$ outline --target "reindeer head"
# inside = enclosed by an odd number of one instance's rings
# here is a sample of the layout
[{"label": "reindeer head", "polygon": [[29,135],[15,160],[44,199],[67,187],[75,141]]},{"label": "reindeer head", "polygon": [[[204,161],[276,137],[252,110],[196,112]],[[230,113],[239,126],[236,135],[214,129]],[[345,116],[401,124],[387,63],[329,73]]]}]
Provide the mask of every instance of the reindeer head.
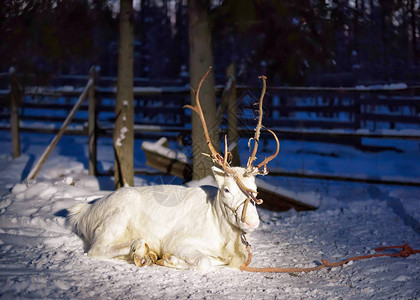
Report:
[{"label": "reindeer head", "polygon": [[[217,197],[218,197],[218,204],[229,223],[246,233],[255,230],[259,225],[259,218],[255,203],[254,201],[251,201],[252,205],[248,205],[250,198],[241,190],[233,176],[227,174],[221,169],[214,166],[212,169],[213,173],[218,185],[219,189]],[[243,185],[252,190],[256,190],[255,176],[246,175],[246,169],[241,167],[232,167],[232,169]]]},{"label": "reindeer head", "polygon": [[[263,88],[259,102],[259,118],[254,137],[249,140],[249,146],[252,140],[254,141],[254,147],[246,168],[240,167],[231,167],[228,158],[232,156],[227,147],[227,138],[225,135],[225,152],[223,157],[216,151],[211,142],[204,116],[199,100],[199,92],[202,84],[211,70],[211,66],[201,80],[195,93],[195,106],[187,105],[184,106],[196,112],[199,116],[201,121],[208,146],[211,154],[207,155],[218,165],[223,169],[212,167],[213,172],[219,187],[218,196],[229,222],[243,231],[248,232],[252,231],[258,227],[259,223],[259,219],[255,204],[260,204],[264,201],[256,198],[257,194],[257,188],[255,182],[255,175],[265,175],[268,173],[267,168],[267,164],[277,156],[279,152],[279,142],[277,137],[273,131],[267,129],[273,136],[277,144],[277,148],[275,153],[264,160],[256,166],[253,165],[258,147],[260,132],[262,125],[262,103],[266,89],[266,76],[259,77],[263,80]],[[252,207],[248,205],[251,201]]]}]

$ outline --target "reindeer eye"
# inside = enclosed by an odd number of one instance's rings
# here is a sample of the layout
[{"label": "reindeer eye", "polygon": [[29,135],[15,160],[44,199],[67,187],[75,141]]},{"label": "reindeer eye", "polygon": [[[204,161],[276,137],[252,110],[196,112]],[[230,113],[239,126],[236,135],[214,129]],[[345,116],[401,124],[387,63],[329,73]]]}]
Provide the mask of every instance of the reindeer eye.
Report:
[{"label": "reindeer eye", "polygon": [[230,193],[229,189],[228,188],[224,188],[224,192],[226,193]]}]

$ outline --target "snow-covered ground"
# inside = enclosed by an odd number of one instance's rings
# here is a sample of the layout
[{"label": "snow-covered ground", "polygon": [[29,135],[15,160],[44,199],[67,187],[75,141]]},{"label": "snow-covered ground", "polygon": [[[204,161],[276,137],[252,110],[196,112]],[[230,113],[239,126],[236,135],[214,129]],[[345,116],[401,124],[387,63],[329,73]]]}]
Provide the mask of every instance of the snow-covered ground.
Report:
[{"label": "snow-covered ground", "polygon": [[[104,299],[159,298],[276,299],[414,299],[420,297],[420,254],[404,258],[377,258],[349,263],[345,266],[303,274],[278,274],[250,273],[228,268],[218,268],[206,273],[194,270],[175,270],[157,266],[140,268],[120,260],[100,260],[86,257],[82,240],[66,224],[67,209],[79,201],[89,201],[107,194],[114,184],[107,176],[97,179],[87,175],[87,141],[86,137],[64,136],[45,164],[36,180],[24,183],[24,179],[51,139],[51,135],[22,134],[22,157],[13,160],[10,156],[10,134],[3,131],[0,135],[0,294],[1,299],[22,298],[87,298]],[[259,209],[262,224],[250,238],[254,254],[251,266],[315,266],[323,258],[332,261],[339,261],[355,255],[372,254],[375,247],[407,244],[416,249],[420,249],[420,187],[388,186],[266,176],[260,179],[294,193],[316,192],[320,205],[319,210],[307,212],[275,212]],[[374,144],[385,143],[389,150],[368,153],[346,146],[296,141],[282,141],[280,155],[270,166],[293,171],[407,179],[412,181],[420,177],[420,153],[419,142],[411,141],[392,142],[371,140],[365,142]],[[105,170],[113,165],[112,145],[110,139],[100,139],[98,152],[100,169]],[[171,177],[146,176],[135,178],[136,185],[181,182]],[[144,167],[144,156],[140,148],[141,141],[136,141],[135,167]],[[245,140],[240,152],[245,150]]]}]

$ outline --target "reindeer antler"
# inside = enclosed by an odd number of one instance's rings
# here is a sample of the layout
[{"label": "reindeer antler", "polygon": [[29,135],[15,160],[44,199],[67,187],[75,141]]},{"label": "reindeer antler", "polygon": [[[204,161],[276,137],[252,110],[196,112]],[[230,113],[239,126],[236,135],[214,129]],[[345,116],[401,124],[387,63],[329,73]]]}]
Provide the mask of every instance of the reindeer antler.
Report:
[{"label": "reindeer antler", "polygon": [[223,165],[224,160],[220,154],[216,151],[212,144],[207,127],[204,116],[203,111],[202,111],[199,99],[199,93],[202,85],[205,79],[211,71],[212,67],[209,67],[209,68],[200,81],[197,88],[197,92],[193,90],[195,98],[195,106],[190,105],[186,105],[182,108],[189,108],[194,111],[199,115],[203,128],[208,147],[211,153],[210,157],[211,157],[213,161],[220,165]]},{"label": "reindeer antler", "polygon": [[244,193],[257,204],[261,204],[262,200],[256,198],[257,191],[251,189],[246,187],[239,178],[235,171],[231,167],[228,161],[228,158],[230,154],[227,149],[227,139],[225,135],[225,153],[224,158],[217,152],[212,144],[208,131],[203,112],[200,104],[199,97],[199,93],[202,85],[205,79],[211,71],[212,67],[209,68],[200,81],[197,88],[197,91],[194,92],[195,98],[195,106],[189,105],[185,105],[184,108],[189,108],[194,111],[199,115],[203,128],[208,147],[211,153],[210,158],[223,169],[225,173],[233,177],[235,181],[243,193]]},{"label": "reindeer antler", "polygon": [[[261,94],[259,101],[259,112],[258,123],[256,128],[254,137],[249,139],[249,147],[252,139],[254,142],[254,147],[251,155],[248,160],[246,173],[251,174],[258,175],[256,174],[265,175],[268,173],[267,168],[267,164],[272,160],[278,155],[280,146],[279,141],[275,133],[271,129],[267,129],[273,136],[277,144],[277,147],[275,153],[267,158],[267,157],[259,164],[254,168],[253,163],[256,159],[256,155],[259,143],[260,131],[263,126],[262,124],[263,112],[262,106],[264,97],[266,90],[266,76],[263,75],[259,77],[263,82],[263,86]],[[265,166],[263,170],[259,170],[261,166]]]}]

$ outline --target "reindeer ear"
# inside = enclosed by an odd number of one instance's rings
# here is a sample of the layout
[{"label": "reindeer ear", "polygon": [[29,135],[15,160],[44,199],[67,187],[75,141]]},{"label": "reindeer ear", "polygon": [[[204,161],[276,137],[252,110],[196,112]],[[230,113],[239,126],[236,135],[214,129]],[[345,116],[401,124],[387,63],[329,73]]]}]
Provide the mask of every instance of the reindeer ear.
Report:
[{"label": "reindeer ear", "polygon": [[220,187],[224,184],[225,178],[225,172],[222,170],[214,166],[212,167],[211,168],[213,173],[219,187]]}]

